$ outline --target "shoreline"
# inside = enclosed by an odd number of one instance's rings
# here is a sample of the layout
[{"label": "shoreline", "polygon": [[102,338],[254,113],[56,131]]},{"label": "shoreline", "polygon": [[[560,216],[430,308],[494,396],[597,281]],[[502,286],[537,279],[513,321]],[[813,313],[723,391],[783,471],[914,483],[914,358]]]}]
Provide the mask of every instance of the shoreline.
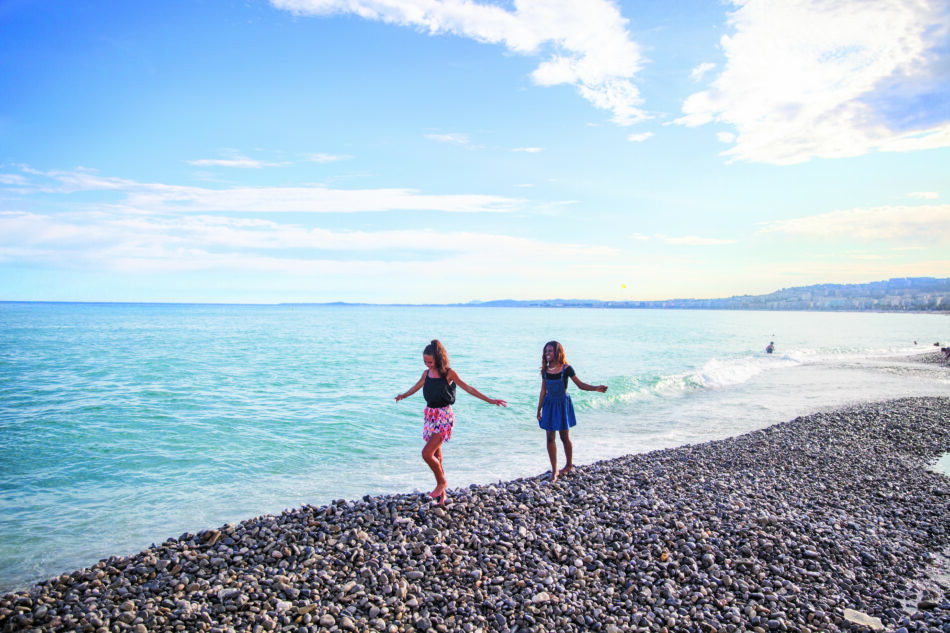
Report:
[{"label": "shoreline", "polygon": [[950,624],[950,588],[942,577],[926,575],[950,547],[950,479],[927,468],[950,449],[950,398],[907,398],[816,413],[733,438],[627,456],[581,466],[553,485],[540,476],[451,490],[447,508],[435,507],[424,494],[399,494],[299,508],[168,540],[129,557],[116,557],[0,597],[0,630],[189,631],[560,631],[821,631],[850,630],[856,612],[878,619],[889,630],[922,631]]}]

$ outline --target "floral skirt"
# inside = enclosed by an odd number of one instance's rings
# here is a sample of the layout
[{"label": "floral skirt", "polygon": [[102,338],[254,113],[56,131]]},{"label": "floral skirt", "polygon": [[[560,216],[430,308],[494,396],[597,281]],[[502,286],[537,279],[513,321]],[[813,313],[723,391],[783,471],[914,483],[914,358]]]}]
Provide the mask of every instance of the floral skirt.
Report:
[{"label": "floral skirt", "polygon": [[423,438],[427,443],[432,436],[437,434],[442,437],[443,442],[448,442],[450,439],[455,420],[453,411],[451,406],[447,406],[442,408],[433,408],[425,407],[424,412]]}]

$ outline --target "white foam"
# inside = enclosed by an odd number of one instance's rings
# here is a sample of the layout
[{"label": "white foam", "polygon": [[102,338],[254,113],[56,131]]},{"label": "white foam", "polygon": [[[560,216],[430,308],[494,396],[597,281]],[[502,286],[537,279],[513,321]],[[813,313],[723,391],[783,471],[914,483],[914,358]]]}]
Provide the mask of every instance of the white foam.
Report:
[{"label": "white foam", "polygon": [[932,470],[939,472],[945,475],[950,476],[950,453],[944,453],[937,461],[933,466]]}]

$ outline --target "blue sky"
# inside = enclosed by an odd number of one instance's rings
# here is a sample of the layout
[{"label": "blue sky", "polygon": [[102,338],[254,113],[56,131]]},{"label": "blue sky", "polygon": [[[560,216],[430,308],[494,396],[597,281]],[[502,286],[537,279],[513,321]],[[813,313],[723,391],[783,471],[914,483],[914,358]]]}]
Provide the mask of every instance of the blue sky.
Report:
[{"label": "blue sky", "polygon": [[349,301],[425,303],[516,298],[657,299],[755,294],[806,284],[864,282],[903,276],[950,276],[950,12],[947,1],[743,0],[669,3],[592,0],[449,1],[445,0],[100,1],[6,0],[0,4],[0,300],[247,302],[251,303]]}]

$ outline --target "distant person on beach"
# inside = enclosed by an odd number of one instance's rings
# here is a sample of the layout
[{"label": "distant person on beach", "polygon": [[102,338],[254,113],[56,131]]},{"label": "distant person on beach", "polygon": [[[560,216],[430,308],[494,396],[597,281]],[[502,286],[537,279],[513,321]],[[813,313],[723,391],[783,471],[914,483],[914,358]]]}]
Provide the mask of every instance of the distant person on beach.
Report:
[{"label": "distant person on beach", "polygon": [[464,391],[490,404],[507,407],[506,400],[488,398],[476,389],[466,384],[450,366],[447,351],[440,341],[435,339],[423,349],[423,358],[426,369],[418,381],[407,392],[394,396],[397,402],[410,396],[422,388],[426,405],[424,412],[423,438],[426,443],[422,453],[423,459],[432,470],[436,480],[436,488],[428,494],[441,505],[445,504],[447,483],[442,463],[442,444],[450,440],[455,420],[451,405],[455,402],[456,385],[461,386]]},{"label": "distant person on beach", "polygon": [[774,350],[774,341],[770,341],[765,350],[767,354],[772,354]]},{"label": "distant person on beach", "polygon": [[[550,341],[543,347],[541,374],[542,380],[537,415],[540,427],[546,431],[546,445],[551,464],[551,482],[556,481],[558,477],[570,473],[572,469],[572,445],[569,435],[569,429],[577,424],[571,398],[566,392],[569,378],[582,390],[604,392],[608,391],[605,385],[594,386],[586,384],[578,378],[574,369],[566,363],[565,353],[561,344],[556,341]],[[556,431],[559,435],[564,448],[566,465],[559,473],[557,465]]]}]

